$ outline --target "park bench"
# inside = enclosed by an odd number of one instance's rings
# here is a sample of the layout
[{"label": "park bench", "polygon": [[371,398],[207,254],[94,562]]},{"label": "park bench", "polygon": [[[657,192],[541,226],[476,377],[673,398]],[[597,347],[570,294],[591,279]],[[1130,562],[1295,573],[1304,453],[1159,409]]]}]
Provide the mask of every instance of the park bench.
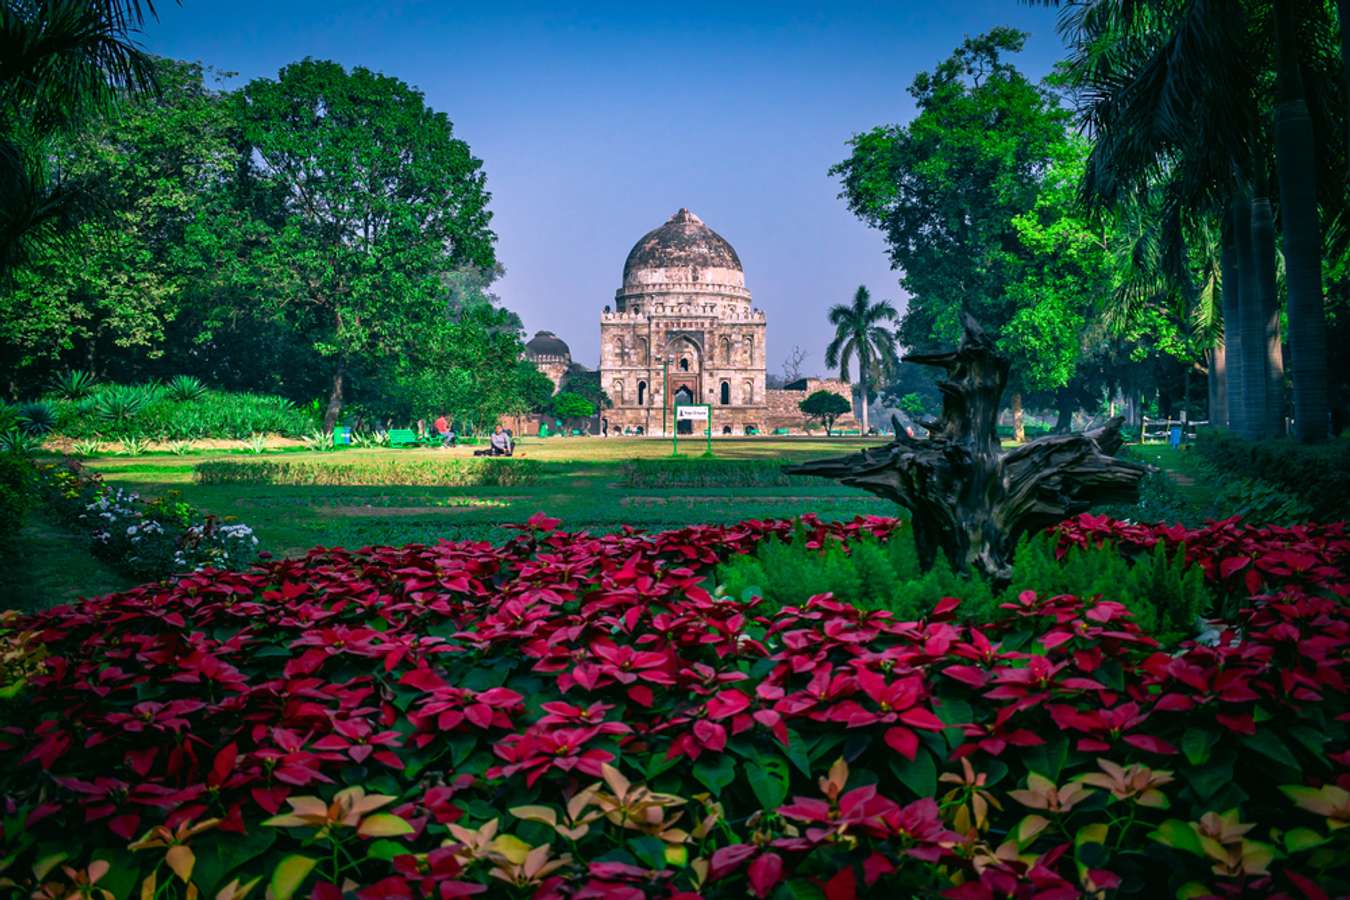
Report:
[{"label": "park bench", "polygon": [[415,431],[411,429],[404,428],[402,429],[390,429],[388,433],[389,441],[391,447],[415,447],[422,443],[419,439]]},{"label": "park bench", "polygon": [[787,435],[791,432],[788,427],[778,427],[773,430],[772,434],[776,436]]},{"label": "park bench", "polygon": [[334,428],[332,433],[333,443],[336,446],[342,445],[349,446],[352,442],[351,434],[352,430],[350,426],[339,426]]}]

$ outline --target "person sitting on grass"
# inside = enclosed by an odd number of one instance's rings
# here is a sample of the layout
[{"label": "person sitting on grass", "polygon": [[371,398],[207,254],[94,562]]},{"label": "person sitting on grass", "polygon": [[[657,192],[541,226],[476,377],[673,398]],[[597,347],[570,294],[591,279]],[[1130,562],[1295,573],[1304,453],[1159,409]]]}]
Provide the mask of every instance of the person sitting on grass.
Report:
[{"label": "person sitting on grass", "polygon": [[457,435],[450,425],[446,413],[442,412],[435,421],[433,426],[437,434],[441,436],[441,440],[442,447],[453,447],[457,445]]},{"label": "person sitting on grass", "polygon": [[495,428],[490,440],[491,455],[496,456],[511,456],[513,448],[510,434],[499,425]]}]

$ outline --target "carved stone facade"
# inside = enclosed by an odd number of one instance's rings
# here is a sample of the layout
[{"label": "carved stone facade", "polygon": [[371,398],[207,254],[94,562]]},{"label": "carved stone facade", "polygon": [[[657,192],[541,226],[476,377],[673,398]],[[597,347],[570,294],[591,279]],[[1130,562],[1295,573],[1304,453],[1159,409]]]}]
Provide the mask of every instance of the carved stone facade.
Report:
[{"label": "carved stone facade", "polygon": [[748,429],[766,430],[765,351],[765,315],[752,307],[740,260],[731,245],[687,209],[680,209],[668,222],[644,236],[628,255],[613,312],[607,307],[601,318],[601,383],[614,405],[605,412],[612,430],[662,434],[664,400],[666,434],[675,428],[668,411],[677,403],[710,403],[714,433],[744,434]]}]

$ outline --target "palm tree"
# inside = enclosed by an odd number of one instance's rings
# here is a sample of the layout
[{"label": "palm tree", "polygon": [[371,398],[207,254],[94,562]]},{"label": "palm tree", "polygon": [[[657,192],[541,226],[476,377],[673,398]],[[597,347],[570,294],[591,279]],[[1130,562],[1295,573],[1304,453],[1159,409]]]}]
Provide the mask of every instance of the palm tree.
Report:
[{"label": "palm tree", "polygon": [[154,61],[133,42],[131,35],[143,25],[145,13],[155,16],[154,0],[40,0],[0,3],[0,276],[20,262],[32,244],[50,238],[85,199],[77,186],[63,180],[52,163],[51,138],[74,129],[89,116],[106,110],[124,95],[154,88]]},{"label": "palm tree", "polygon": [[881,323],[898,321],[898,313],[889,300],[883,300],[873,304],[866,286],[859,286],[850,305],[836,304],[830,310],[828,316],[835,329],[835,336],[826,349],[825,364],[832,368],[838,366],[842,380],[850,381],[850,364],[856,356],[860,388],[862,432],[866,434],[869,430],[868,411],[868,392],[877,380],[895,371],[899,364],[895,334]]},{"label": "palm tree", "polygon": [[[1317,182],[1329,183],[1323,157],[1314,153],[1312,121],[1301,76],[1310,53],[1325,55],[1331,41],[1310,39],[1332,31],[1326,4],[1294,0],[1103,0],[1073,8],[1065,19],[1086,123],[1097,139],[1084,189],[1086,198],[1108,208],[1141,182],[1182,173],[1195,209],[1229,206],[1238,249],[1239,303],[1268,306],[1244,311],[1238,318],[1247,324],[1247,340],[1228,341],[1228,364],[1234,366],[1233,347],[1242,351],[1242,410],[1230,405],[1229,415],[1247,436],[1260,437],[1281,430],[1283,378],[1270,303],[1274,250],[1266,247],[1271,214],[1267,157],[1273,148],[1280,189],[1278,197],[1289,293],[1289,337],[1298,437],[1307,442],[1326,437],[1328,415],[1326,337],[1320,278],[1321,244],[1317,205]],[[1264,74],[1274,70],[1275,97],[1271,98]],[[1273,131],[1262,113],[1274,101]],[[1327,69],[1329,61],[1318,57],[1318,72]],[[1237,324],[1226,320],[1225,334]]]}]

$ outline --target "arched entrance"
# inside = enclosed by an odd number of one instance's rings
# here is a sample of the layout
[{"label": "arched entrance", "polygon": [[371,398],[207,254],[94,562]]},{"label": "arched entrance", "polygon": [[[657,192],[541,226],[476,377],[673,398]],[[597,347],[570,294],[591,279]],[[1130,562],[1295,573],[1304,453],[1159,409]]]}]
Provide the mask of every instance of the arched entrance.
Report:
[{"label": "arched entrance", "polygon": [[[676,406],[684,404],[692,404],[694,401],[693,392],[687,387],[682,385],[675,390],[672,396],[672,405]],[[677,422],[677,434],[693,434],[693,422],[689,420],[681,420]]]}]

